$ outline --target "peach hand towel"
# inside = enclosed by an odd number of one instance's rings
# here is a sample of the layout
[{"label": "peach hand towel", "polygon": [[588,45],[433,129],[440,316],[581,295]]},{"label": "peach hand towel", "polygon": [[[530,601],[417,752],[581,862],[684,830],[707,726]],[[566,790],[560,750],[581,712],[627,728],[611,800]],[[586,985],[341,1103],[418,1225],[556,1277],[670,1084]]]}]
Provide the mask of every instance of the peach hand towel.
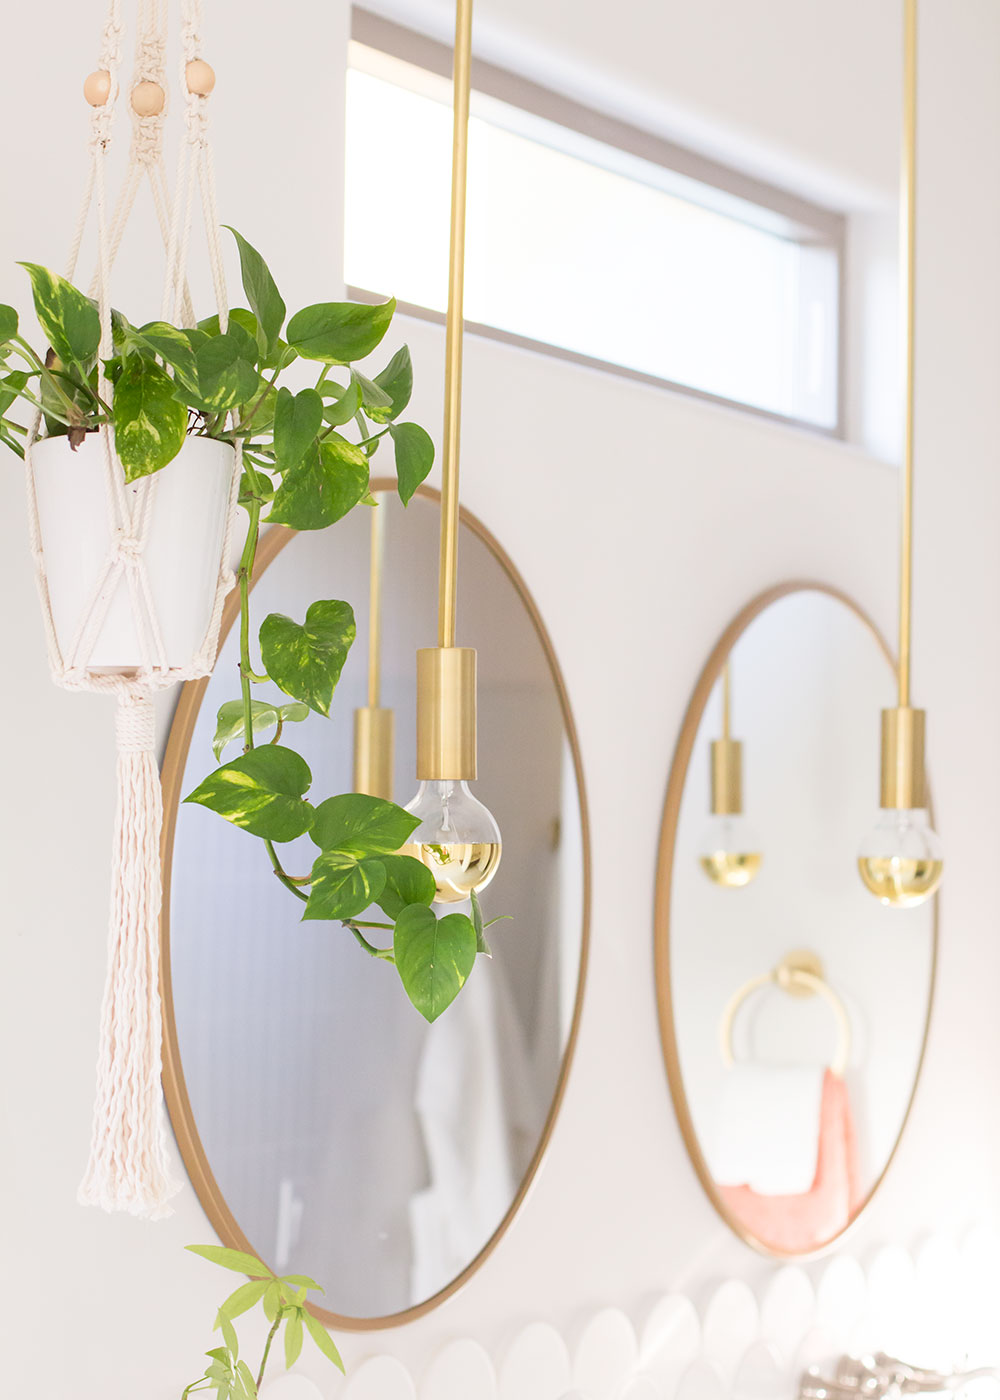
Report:
[{"label": "peach hand towel", "polygon": [[827,1068],[823,1080],[816,1176],[809,1191],[798,1195],[763,1196],[746,1185],[718,1187],[720,1196],[737,1220],[762,1243],[786,1253],[810,1252],[827,1242],[848,1224],[860,1202],[857,1139],[846,1086],[841,1077]]}]

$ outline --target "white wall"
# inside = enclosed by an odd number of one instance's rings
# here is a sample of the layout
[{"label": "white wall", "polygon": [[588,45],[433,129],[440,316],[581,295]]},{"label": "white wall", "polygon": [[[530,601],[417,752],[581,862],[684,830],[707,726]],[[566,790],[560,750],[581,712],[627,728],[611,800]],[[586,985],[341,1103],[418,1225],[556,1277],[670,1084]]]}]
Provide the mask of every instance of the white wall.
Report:
[{"label": "white wall", "polygon": [[[781,578],[807,574],[847,588],[888,630],[894,605],[895,473],[850,449],[493,343],[475,342],[468,351],[464,497],[507,547],[542,608],[565,673],[582,741],[595,845],[593,961],[576,1064],[551,1150],[519,1218],[484,1270],[446,1306],[402,1333],[344,1338],[347,1362],[387,1348],[418,1367],[446,1336],[474,1334],[490,1345],[536,1314],[569,1326],[585,1306],[611,1300],[631,1308],[653,1287],[703,1288],[723,1271],[757,1278],[770,1267],[742,1248],[711,1212],[688,1165],[667,1095],[657,1035],[651,971],[651,915],[656,835],[671,752],[690,688],[714,636],[753,592]],[[0,480],[8,677],[0,701],[7,756],[0,813],[5,936],[0,944],[4,1253],[0,1298],[6,1391],[55,1400],[168,1400],[193,1373],[220,1290],[211,1270],[180,1252],[209,1233],[190,1190],[172,1220],[153,1226],[81,1210],[72,1199],[85,1157],[103,951],[112,796],[112,718],[100,699],[64,696],[49,685],[28,567],[18,471],[7,462]],[[1000,1143],[996,1114],[1000,956],[989,882],[998,843],[994,789],[1000,746],[992,703],[1000,678],[991,625],[1000,579],[995,539],[1000,510],[992,414],[1000,368],[1000,193],[994,176],[1000,123],[1000,15],[990,0],[925,0],[916,694],[929,708],[931,757],[948,859],[939,990],[929,1059],[914,1118],[891,1178],[854,1236],[856,1248],[988,1214],[996,1204]],[[617,6],[613,26],[599,7],[507,6],[491,12],[541,64],[564,52],[642,89],[662,81],[667,101],[721,131],[854,191],[891,183],[896,55],[884,7],[767,0],[756,6]],[[215,0],[208,56],[220,60],[218,157],[223,215],[256,237],[290,284],[326,289],[336,274],[343,3],[278,8]],[[7,211],[0,239],[3,296],[19,285],[12,257],[58,260],[83,118],[76,85],[91,63],[85,7],[60,3],[21,10],[7,22],[6,110],[31,141],[6,143],[5,189],[26,195]],[[442,337],[436,327],[406,326],[420,375],[413,415],[434,427],[440,414]],[[631,845],[628,879],[611,855],[625,836]],[[239,122],[222,111],[240,96]]]}]

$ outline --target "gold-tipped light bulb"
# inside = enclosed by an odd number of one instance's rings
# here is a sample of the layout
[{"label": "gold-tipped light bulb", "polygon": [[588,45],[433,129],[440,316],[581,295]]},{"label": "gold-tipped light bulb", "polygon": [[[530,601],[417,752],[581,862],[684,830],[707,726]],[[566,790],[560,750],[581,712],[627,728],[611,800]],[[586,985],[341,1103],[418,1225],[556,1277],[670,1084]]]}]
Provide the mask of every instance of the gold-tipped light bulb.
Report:
[{"label": "gold-tipped light bulb", "polygon": [[877,824],[861,843],[858,856],[859,873],[867,889],[888,907],[912,908],[932,897],[941,883],[944,862],[941,843],[929,822],[924,761],[925,712],[905,706],[882,711],[881,813]]},{"label": "gold-tipped light bulb", "polygon": [[469,898],[473,891],[480,892],[490,883],[500,863],[501,839],[497,823],[487,808],[477,800],[464,780],[424,780],[406,810],[422,818],[421,824],[401,852],[420,860],[434,875],[436,887],[435,903],[453,903]]}]

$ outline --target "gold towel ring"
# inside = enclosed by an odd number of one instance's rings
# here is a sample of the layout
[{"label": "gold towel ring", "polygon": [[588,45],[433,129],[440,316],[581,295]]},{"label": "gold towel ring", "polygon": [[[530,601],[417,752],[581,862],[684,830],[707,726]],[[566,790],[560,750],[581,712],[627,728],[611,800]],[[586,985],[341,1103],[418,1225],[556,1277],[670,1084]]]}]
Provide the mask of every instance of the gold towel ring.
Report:
[{"label": "gold towel ring", "polygon": [[728,1069],[734,1066],[733,1035],[736,1015],[744,1002],[758,990],[772,983],[793,996],[820,995],[832,1010],[838,1025],[838,1047],[830,1066],[834,1073],[843,1076],[849,1061],[851,1046],[851,1029],[849,1017],[843,1001],[825,980],[821,961],[817,955],[807,950],[797,950],[787,954],[776,967],[751,979],[735,992],[724,1009],[719,1029],[722,1058]]}]

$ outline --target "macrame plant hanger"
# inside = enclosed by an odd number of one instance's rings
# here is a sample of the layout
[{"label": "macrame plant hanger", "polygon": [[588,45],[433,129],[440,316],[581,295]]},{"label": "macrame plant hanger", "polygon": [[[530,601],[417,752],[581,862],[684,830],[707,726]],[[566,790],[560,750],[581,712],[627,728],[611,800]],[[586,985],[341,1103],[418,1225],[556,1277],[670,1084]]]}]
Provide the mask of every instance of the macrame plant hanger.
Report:
[{"label": "macrame plant hanger", "polygon": [[[108,693],[117,699],[117,791],[107,972],[102,1008],[90,1160],[77,1197],[83,1203],[154,1219],[171,1213],[166,1201],[180,1188],[171,1175],[160,1083],[161,1029],[158,964],[161,893],[160,843],[162,802],[155,748],[153,692],[211,673],[216,654],[223,603],[234,582],[229,560],[241,467],[239,445],[235,446],[225,523],[209,623],[198,650],[183,665],[169,664],[144,556],[156,510],[158,473],[128,485],[116,455],[112,425],[100,427],[109,547],[83,603],[71,643],[61,648],[53,617],[31,451],[41,422],[37,414],[29,432],[26,460],[29,530],[53,678],[62,688]],[[99,394],[110,403],[115,390],[105,377],[104,362],[113,355],[111,280],[113,265],[144,176],[148,182],[165,249],[163,317],[183,326],[195,325],[185,272],[196,194],[202,202],[214,291],[222,331],[227,327],[227,297],[218,236],[213,167],[207,129],[207,101],[213,74],[201,57],[200,0],[180,0],[180,90],[186,103],[177,174],[171,201],[163,156],[165,102],[166,0],[138,0],[135,70],[127,93],[134,126],[127,170],[113,213],[108,214],[106,171],[116,113],[122,96],[119,80],[124,35],[121,0],[112,0],[103,30],[98,68],[84,87],[92,106],[88,177],[65,274],[73,279],[88,219],[96,215],[97,265],[92,288],[100,314]],[[137,669],[115,674],[88,664],[113,599],[125,587],[142,663]]]}]

